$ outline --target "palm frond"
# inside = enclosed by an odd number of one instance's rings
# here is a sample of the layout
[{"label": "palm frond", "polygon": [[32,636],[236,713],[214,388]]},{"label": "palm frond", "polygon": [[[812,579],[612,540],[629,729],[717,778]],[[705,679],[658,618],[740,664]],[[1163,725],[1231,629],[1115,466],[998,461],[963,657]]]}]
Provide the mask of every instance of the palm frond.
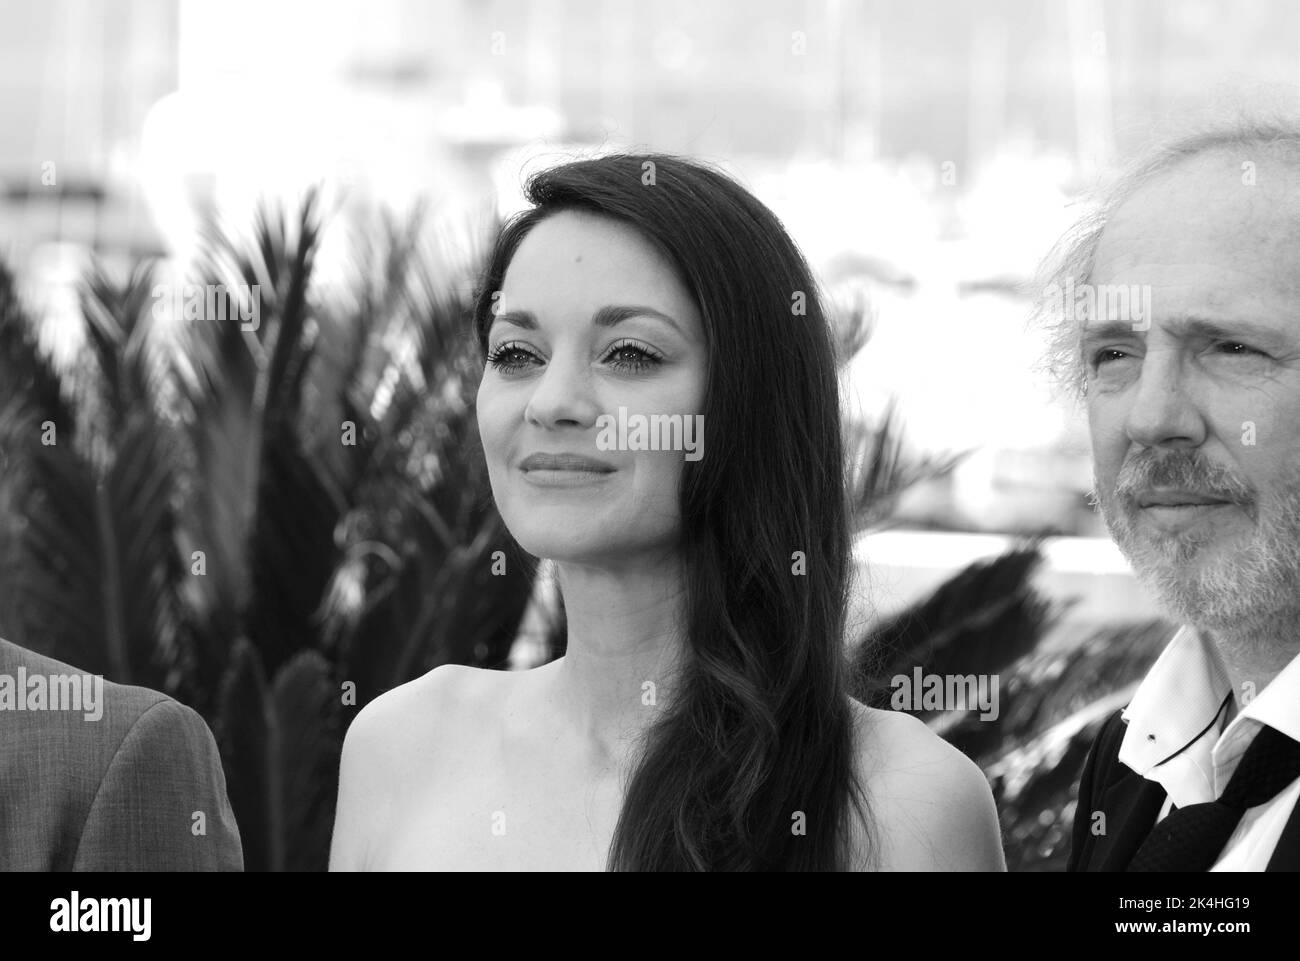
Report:
[{"label": "palm frond", "polygon": [[860,532],[881,525],[893,512],[901,495],[916,484],[944,476],[952,471],[967,454],[963,453],[939,456],[908,455],[897,402],[890,400],[875,427],[854,420],[845,427],[845,447],[849,465],[849,500],[854,532]]},{"label": "palm frond", "polygon": [[1175,627],[1161,620],[1099,626],[1066,625],[1009,671],[1002,740],[979,759],[993,786],[1000,812],[1009,867],[1013,869],[1058,870],[1064,866],[1077,788],[1084,758],[1101,725],[1113,711],[1124,706],[1173,633]]},{"label": "palm frond", "polygon": [[837,365],[842,368],[848,365],[865,347],[874,333],[877,319],[877,313],[865,287],[857,285],[842,296],[831,296],[827,301],[833,335]]},{"label": "palm frond", "polygon": [[326,660],[316,651],[303,651],[293,657],[277,675],[270,690],[276,729],[274,743],[278,745],[283,829],[285,837],[282,847],[284,861],[277,869],[292,871],[322,871],[326,870],[335,811],[336,789],[342,740],[340,688]]},{"label": "palm frond", "polygon": [[[149,268],[143,266],[118,286],[96,268],[83,288],[81,302],[94,358],[81,371],[81,383],[68,425],[56,425],[52,444],[29,442],[24,451],[30,485],[22,502],[23,523],[14,589],[21,593],[26,614],[17,628],[18,640],[114,680],[170,690],[175,683],[182,619],[178,588],[183,574],[176,550],[173,494],[175,485],[169,433],[157,418],[153,395],[158,384],[147,351],[151,285]],[[96,424],[87,444],[74,443],[75,429],[65,429],[77,421]]]},{"label": "palm frond", "polygon": [[[348,366],[343,384],[343,411],[357,426],[357,444],[347,449],[347,463],[334,473],[338,485],[350,490],[351,508],[337,531],[345,560],[336,570],[322,613],[329,642],[337,646],[348,677],[357,681],[360,702],[445,662],[503,667],[531,588],[531,569],[519,562],[491,500],[485,465],[479,452],[472,398],[478,382],[463,286],[436,282],[440,264],[417,239],[421,224],[410,220],[403,225],[387,224],[384,241],[369,249],[374,259],[359,292],[343,300],[351,309],[373,313],[342,325],[368,332],[370,340],[356,351],[369,361]],[[384,278],[386,291],[370,291],[374,276]]]},{"label": "palm frond", "polygon": [[[50,420],[63,426],[70,433],[73,416],[66,402],[60,378],[52,363],[40,347],[31,316],[22,302],[14,276],[5,261],[0,258],[0,409],[19,401],[36,421]],[[5,425],[11,420],[0,420],[0,439]],[[8,418],[16,417],[16,411],[10,407]]]},{"label": "palm frond", "polygon": [[927,673],[945,675],[987,674],[999,671],[1032,649],[1056,614],[1032,587],[1031,578],[1043,558],[1036,542],[1030,542],[996,558],[970,564],[921,601],[871,629],[858,646],[855,656],[860,693],[873,706],[888,707],[890,681],[898,675],[910,677],[916,667]]},{"label": "palm frond", "polygon": [[215,734],[225,770],[227,792],[240,832],[246,871],[274,870],[285,864],[286,836],[280,763],[282,755],[281,745],[275,740],[278,728],[261,660],[253,646],[242,636],[232,646],[228,667],[217,698]]},{"label": "palm frond", "polygon": [[255,645],[268,671],[276,672],[297,652],[314,647],[319,639],[313,620],[334,564],[333,531],[343,508],[305,447],[300,429],[304,394],[318,330],[309,294],[320,233],[315,194],[309,194],[291,224],[283,212],[258,211],[251,243],[244,249],[232,233],[209,225],[200,271],[204,288],[223,288],[229,298],[245,298],[244,311],[257,308],[256,324],[244,329],[237,303],[224,311],[226,319],[190,327],[185,342],[193,374],[180,380],[188,409],[189,451],[202,483],[187,487],[187,545],[207,553],[211,575],[201,585],[197,605],[206,622],[203,647],[204,675],[208,679],[223,666],[228,639],[242,633]]}]

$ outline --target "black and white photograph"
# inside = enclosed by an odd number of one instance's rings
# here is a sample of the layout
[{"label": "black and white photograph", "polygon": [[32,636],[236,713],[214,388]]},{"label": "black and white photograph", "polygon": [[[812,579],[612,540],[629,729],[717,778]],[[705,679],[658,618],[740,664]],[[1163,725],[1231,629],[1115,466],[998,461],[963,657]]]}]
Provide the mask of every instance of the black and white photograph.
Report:
[{"label": "black and white photograph", "polygon": [[1015,889],[1025,913],[1055,911],[1088,890],[1087,925],[1113,944],[1145,932],[1238,945],[1270,884],[1220,876],[1300,871],[1300,5],[1269,0],[0,0],[0,885],[60,892],[19,913],[23,930],[140,942],[182,923],[160,900],[170,887],[262,902],[253,874],[316,874],[309,900],[344,892],[348,873],[890,872],[902,919],[932,883],[976,912]]}]

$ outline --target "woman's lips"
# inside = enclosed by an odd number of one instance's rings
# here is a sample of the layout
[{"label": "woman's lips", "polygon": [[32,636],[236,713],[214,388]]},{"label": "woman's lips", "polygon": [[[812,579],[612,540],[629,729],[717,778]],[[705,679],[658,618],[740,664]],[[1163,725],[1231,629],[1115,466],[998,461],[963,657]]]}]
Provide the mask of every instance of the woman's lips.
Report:
[{"label": "woman's lips", "polygon": [[572,487],[589,486],[602,483],[611,478],[614,472],[610,471],[532,469],[522,472],[524,480],[529,484],[541,487]]},{"label": "woman's lips", "polygon": [[526,472],[543,471],[566,471],[590,473],[610,473],[616,470],[613,466],[605,462],[579,454],[566,452],[557,454],[537,453],[531,454],[520,463],[520,469]]},{"label": "woman's lips", "polygon": [[520,462],[520,469],[526,482],[536,487],[559,488],[585,487],[602,483],[615,473],[615,468],[607,463],[575,453],[566,452],[557,454],[534,453]]}]

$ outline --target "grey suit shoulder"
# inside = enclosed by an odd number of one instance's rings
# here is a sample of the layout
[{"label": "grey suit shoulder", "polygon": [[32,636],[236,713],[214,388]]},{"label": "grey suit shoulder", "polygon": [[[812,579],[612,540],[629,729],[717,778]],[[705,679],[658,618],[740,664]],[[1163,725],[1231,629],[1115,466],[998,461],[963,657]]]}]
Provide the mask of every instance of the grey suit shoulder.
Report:
[{"label": "grey suit shoulder", "polygon": [[[214,737],[198,713],[161,693],[145,688],[103,682],[95,713],[80,709],[0,710],[0,870],[41,871],[243,870],[242,849]],[[7,678],[12,692],[16,678],[87,676],[75,667],[0,640],[0,679]]]}]

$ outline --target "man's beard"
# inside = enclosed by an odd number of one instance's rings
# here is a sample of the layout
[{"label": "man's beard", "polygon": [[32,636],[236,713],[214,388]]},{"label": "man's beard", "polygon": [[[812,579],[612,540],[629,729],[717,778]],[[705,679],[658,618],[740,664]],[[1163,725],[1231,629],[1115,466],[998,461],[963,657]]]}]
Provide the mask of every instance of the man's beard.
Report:
[{"label": "man's beard", "polygon": [[[1113,539],[1143,582],[1172,615],[1192,625],[1227,635],[1268,630],[1282,619],[1300,615],[1300,466],[1295,467],[1278,488],[1262,497],[1228,471],[1194,451],[1157,452],[1148,447],[1124,462],[1113,492],[1102,493],[1098,483],[1093,494]],[[1209,525],[1173,533],[1138,524],[1138,495],[1151,487],[1191,490],[1228,501],[1254,521],[1255,533],[1244,545],[1216,549],[1217,538]]]}]

